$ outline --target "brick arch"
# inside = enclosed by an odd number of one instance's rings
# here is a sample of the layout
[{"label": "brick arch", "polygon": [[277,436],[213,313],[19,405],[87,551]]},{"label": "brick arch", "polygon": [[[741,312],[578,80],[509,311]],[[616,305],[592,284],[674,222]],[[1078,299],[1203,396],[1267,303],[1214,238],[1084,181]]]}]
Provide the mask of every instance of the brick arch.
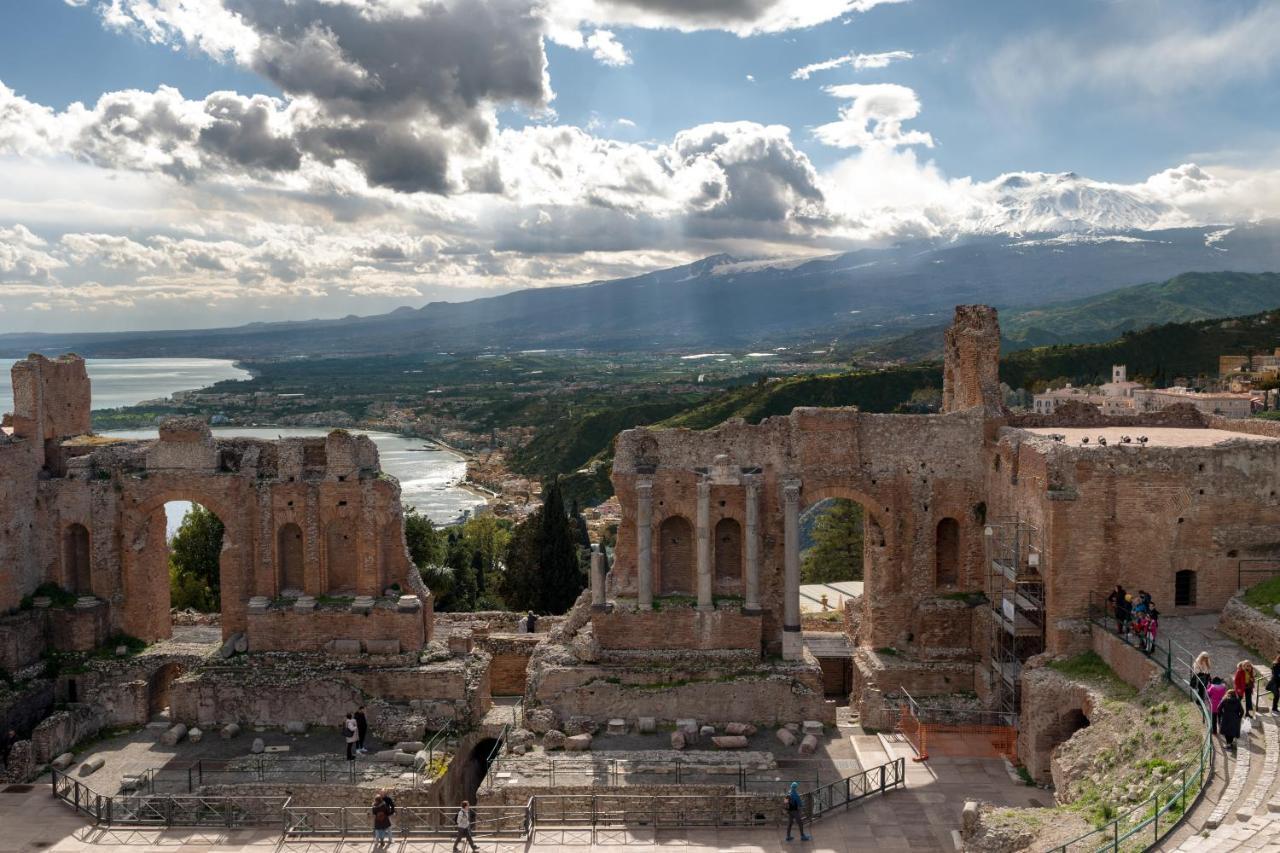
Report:
[{"label": "brick arch", "polygon": [[127,509],[121,520],[121,584],[124,594],[124,605],[119,627],[126,633],[150,641],[171,637],[170,602],[164,505],[176,501],[198,503],[218,517],[225,527],[219,566],[223,637],[244,630],[247,599],[254,593],[252,576],[253,530],[248,526],[244,507],[222,477],[199,477],[191,484],[189,475],[184,483],[157,483],[160,477],[147,478],[136,485],[132,495],[127,490],[123,499]]},{"label": "brick arch", "polygon": [[693,524],[683,515],[673,514],[665,517],[658,523],[655,588],[660,595],[675,594],[696,595],[695,532]]},{"label": "brick arch", "polygon": [[864,511],[864,541],[873,547],[884,548],[890,545],[890,536],[894,526],[889,523],[887,514],[889,510],[881,500],[863,491],[844,485],[824,485],[810,488],[802,482],[801,495],[801,511],[803,512],[817,503],[834,498],[843,498],[858,503]]},{"label": "brick arch", "polygon": [[726,516],[717,521],[712,531],[712,544],[713,556],[712,561],[713,581],[717,591],[724,591],[726,588],[736,590],[740,588],[743,580],[743,525],[735,518]]},{"label": "brick arch", "polygon": [[64,588],[83,596],[93,594],[92,559],[92,547],[90,534],[87,525],[74,521],[64,527],[62,540],[63,550]]},{"label": "brick arch", "polygon": [[293,521],[287,521],[279,525],[277,532],[276,560],[279,589],[307,591],[305,543],[302,530],[299,524]]}]

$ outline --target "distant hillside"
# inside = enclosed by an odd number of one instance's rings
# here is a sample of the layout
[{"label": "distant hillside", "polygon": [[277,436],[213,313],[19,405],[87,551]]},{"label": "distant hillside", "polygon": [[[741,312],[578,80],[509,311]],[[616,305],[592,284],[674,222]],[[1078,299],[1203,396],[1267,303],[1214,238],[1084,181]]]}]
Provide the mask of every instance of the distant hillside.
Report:
[{"label": "distant hillside", "polygon": [[984,302],[1008,311],[1042,306],[1054,299],[1086,297],[1187,272],[1230,269],[1242,272],[1280,271],[1280,223],[1268,222],[1228,228],[1188,228],[1103,234],[993,235],[951,240],[908,239],[896,245],[808,259],[744,260],[722,255],[625,279],[562,287],[536,288],[462,303],[436,303],[375,316],[287,323],[259,323],[235,328],[136,333],[0,335],[0,356],[71,350],[93,357],[196,356],[248,359],[312,355],[359,355],[565,348],[637,352],[737,348],[803,343],[852,345],[945,322],[955,304]]},{"label": "distant hillside", "polygon": [[1209,273],[1185,273],[1163,282],[1126,287],[1103,294],[1028,310],[1013,311],[1001,317],[1002,333],[1009,349],[1058,343],[1089,343],[1113,340],[1126,332],[1167,323],[1245,315],[1280,307],[1280,273],[1213,272]]}]

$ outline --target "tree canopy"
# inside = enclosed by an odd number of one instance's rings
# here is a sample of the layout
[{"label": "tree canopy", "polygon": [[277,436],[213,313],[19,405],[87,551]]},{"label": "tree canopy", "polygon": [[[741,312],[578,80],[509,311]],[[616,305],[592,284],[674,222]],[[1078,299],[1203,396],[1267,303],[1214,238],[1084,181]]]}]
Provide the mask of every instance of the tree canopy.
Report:
[{"label": "tree canopy", "polygon": [[171,597],[171,606],[182,609],[190,608],[205,612],[217,611],[220,607],[220,581],[219,572],[224,526],[217,515],[198,504],[192,504],[174,535],[169,541],[169,566]]},{"label": "tree canopy", "polygon": [[825,583],[843,581],[861,580],[863,576],[863,511],[859,503],[841,498],[832,501],[830,507],[817,518],[813,530],[813,545],[804,553],[801,570],[802,582],[807,583]]}]

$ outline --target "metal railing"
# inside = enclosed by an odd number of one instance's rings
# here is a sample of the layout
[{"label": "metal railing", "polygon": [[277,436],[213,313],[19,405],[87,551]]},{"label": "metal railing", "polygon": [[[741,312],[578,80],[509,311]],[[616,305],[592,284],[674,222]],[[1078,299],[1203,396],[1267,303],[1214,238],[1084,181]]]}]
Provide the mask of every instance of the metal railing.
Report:
[{"label": "metal railing", "polygon": [[143,792],[108,796],[100,794],[81,782],[54,768],[52,772],[53,795],[102,826],[124,825],[168,827],[177,826],[211,826],[228,827],[270,825],[277,823],[289,800],[287,796],[184,796]]},{"label": "metal railing", "polygon": [[1158,787],[1147,799],[1094,830],[1052,849],[1051,853],[1067,853],[1071,851],[1119,851],[1130,847],[1143,851],[1171,832],[1190,808],[1195,806],[1212,776],[1214,759],[1210,711],[1193,685],[1193,656],[1190,650],[1169,639],[1158,639],[1151,651],[1144,651],[1132,642],[1112,615],[1108,615],[1105,606],[1090,602],[1089,619],[1094,625],[1115,633],[1117,639],[1133,647],[1134,652],[1144,654],[1157,665],[1168,682],[1188,694],[1200,712],[1204,735],[1200,748],[1177,777]]},{"label": "metal railing", "polygon": [[[653,785],[729,785],[740,793],[775,788],[779,782],[798,779],[794,771],[754,768],[741,762],[712,764],[696,759],[667,757],[648,759],[613,759],[587,753],[578,758],[564,757],[546,758],[531,766],[527,757],[495,756],[481,789],[488,792],[501,784],[498,774],[502,772],[515,772],[523,768],[530,784],[590,786]],[[816,788],[822,781],[815,774],[812,781]]]},{"label": "metal railing", "polygon": [[[370,832],[372,827],[371,806],[286,806],[282,810],[282,833],[287,838],[344,836]],[[402,806],[396,808],[393,819],[395,833],[402,837],[425,837],[452,836],[456,831],[457,807],[432,807]],[[472,833],[477,839],[487,837],[525,837],[529,828],[529,806],[475,806],[476,818]]]}]

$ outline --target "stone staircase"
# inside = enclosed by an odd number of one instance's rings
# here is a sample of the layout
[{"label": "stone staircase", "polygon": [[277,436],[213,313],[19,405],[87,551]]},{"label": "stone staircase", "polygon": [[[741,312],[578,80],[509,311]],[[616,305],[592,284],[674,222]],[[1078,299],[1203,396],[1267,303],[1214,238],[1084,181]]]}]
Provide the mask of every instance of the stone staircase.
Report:
[{"label": "stone staircase", "polygon": [[[1199,807],[1188,815],[1186,822],[1157,849],[1184,851],[1191,853],[1262,849],[1280,851],[1280,788],[1277,784],[1277,773],[1280,768],[1280,718],[1261,713],[1254,718],[1254,729],[1246,743],[1242,738],[1233,761],[1227,753],[1218,753],[1219,771],[1228,775],[1227,785],[1215,803],[1202,801]],[[1197,818],[1207,807],[1208,817]]]}]

